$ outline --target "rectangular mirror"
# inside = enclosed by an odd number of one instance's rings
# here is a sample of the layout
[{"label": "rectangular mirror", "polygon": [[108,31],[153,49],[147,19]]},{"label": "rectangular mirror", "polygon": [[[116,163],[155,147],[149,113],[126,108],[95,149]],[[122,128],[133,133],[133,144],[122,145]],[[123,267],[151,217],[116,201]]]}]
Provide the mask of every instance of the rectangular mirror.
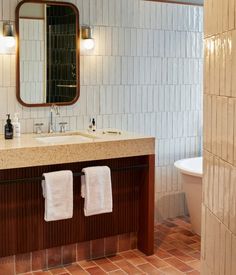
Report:
[{"label": "rectangular mirror", "polygon": [[78,99],[79,93],[79,13],[77,8],[71,3],[35,0],[26,0],[19,3],[16,9],[16,36],[18,41],[17,50],[17,99],[22,105],[30,107],[42,106],[46,106],[54,104],[61,105],[69,105],[75,103]]}]

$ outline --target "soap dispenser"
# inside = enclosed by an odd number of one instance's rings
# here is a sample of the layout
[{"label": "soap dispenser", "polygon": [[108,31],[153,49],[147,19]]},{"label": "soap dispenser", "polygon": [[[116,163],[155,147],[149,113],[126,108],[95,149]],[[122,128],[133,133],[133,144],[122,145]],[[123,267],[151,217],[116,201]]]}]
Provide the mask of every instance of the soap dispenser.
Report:
[{"label": "soap dispenser", "polygon": [[12,125],[13,124],[14,137],[20,137],[21,132],[20,131],[20,124],[18,116],[18,113],[15,113],[14,116],[13,121]]},{"label": "soap dispenser", "polygon": [[95,133],[96,129],[96,125],[95,118],[93,118],[92,121],[92,131],[94,131]]},{"label": "soap dispenser", "polygon": [[13,139],[13,125],[11,123],[10,114],[7,114],[7,118],[8,116],[7,122],[5,126],[5,139]]}]

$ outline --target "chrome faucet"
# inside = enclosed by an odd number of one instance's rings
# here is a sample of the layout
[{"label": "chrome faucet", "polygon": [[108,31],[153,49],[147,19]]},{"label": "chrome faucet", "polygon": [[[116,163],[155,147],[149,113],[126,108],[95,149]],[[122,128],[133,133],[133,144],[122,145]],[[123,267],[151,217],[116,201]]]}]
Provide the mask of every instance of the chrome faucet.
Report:
[{"label": "chrome faucet", "polygon": [[51,133],[55,132],[55,126],[53,122],[53,113],[54,111],[56,115],[60,115],[59,111],[59,107],[57,105],[53,104],[52,103],[50,110],[50,117],[49,126],[48,133]]}]

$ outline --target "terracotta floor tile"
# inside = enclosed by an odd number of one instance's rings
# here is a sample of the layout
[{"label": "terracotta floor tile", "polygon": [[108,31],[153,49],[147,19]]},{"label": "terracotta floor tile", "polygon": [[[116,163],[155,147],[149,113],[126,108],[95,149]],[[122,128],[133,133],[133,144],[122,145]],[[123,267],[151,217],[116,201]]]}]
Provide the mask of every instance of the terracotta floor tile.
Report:
[{"label": "terracotta floor tile", "polygon": [[53,274],[48,271],[37,271],[32,273],[35,275],[48,275],[51,274],[49,275]]},{"label": "terracotta floor tile", "polygon": [[164,274],[160,272],[162,271],[158,271],[158,269],[154,267],[154,266],[149,263],[147,263],[145,264],[140,265],[137,267],[146,273],[146,274],[153,275],[161,275]]},{"label": "terracotta floor tile", "polygon": [[194,258],[188,255],[177,249],[170,249],[172,250],[168,250],[168,253],[172,254],[174,256],[184,262],[191,261],[195,260],[194,259]]},{"label": "terracotta floor tile", "polygon": [[175,224],[184,228],[188,230],[191,230],[191,224],[189,224],[184,221],[180,219],[176,219],[172,222]]},{"label": "terracotta floor tile", "polygon": [[[137,275],[195,275],[200,275],[200,237],[191,231],[191,226],[188,222],[188,218],[181,217],[180,219],[169,219],[155,226],[155,245],[154,255],[147,256],[137,249],[126,251],[105,258],[101,258],[94,260],[83,260],[87,257],[90,257],[90,242],[84,243],[77,245],[77,256],[78,262],[61,268],[55,268],[45,272],[41,271],[32,273],[23,273],[26,275],[47,275],[52,274],[69,275],[83,275],[87,274],[98,275],[108,274],[115,275],[122,275],[126,274]],[[0,274],[4,270],[4,275],[13,275],[14,271],[14,258],[8,257],[4,262],[0,262]],[[49,256],[50,264],[55,264],[55,260],[62,259],[59,248],[55,251],[55,249],[49,250]],[[62,255],[68,262],[75,257],[75,245],[72,250],[68,246]],[[45,256],[35,254],[32,258],[32,265],[34,261],[36,266],[45,266]],[[104,251],[104,239],[94,241],[94,255],[98,256],[95,250],[95,246],[99,245],[99,250]],[[105,248],[112,251],[115,244],[115,240],[111,239],[110,244],[105,238]],[[125,234],[121,240],[121,244],[127,245],[127,239],[129,244],[129,239]],[[52,252],[55,252],[57,259]],[[34,258],[39,257],[40,261]]]},{"label": "terracotta floor tile", "polygon": [[65,273],[66,271],[67,270],[63,267],[59,267],[61,268],[54,268],[49,270],[52,274],[56,274],[56,275]]},{"label": "terracotta floor tile", "polygon": [[108,272],[114,271],[118,269],[119,269],[119,267],[111,262],[111,261],[105,258],[103,259],[94,260],[95,263],[105,271]]},{"label": "terracotta floor tile", "polygon": [[198,242],[197,244],[195,240],[191,239],[187,239],[182,241],[184,242],[184,243],[191,246],[192,248],[192,245],[195,250],[195,246],[199,247],[199,246]]},{"label": "terracotta floor tile", "polygon": [[99,265],[107,263],[111,263],[112,262],[108,259],[110,258],[99,258],[101,259],[92,260],[98,265]]},{"label": "terracotta floor tile", "polygon": [[128,261],[134,265],[134,266],[146,263],[148,262],[143,258],[139,256],[131,251],[126,251],[128,252],[124,252],[120,253],[124,259]]},{"label": "terracotta floor tile", "polygon": [[174,218],[174,220],[179,219],[184,221],[188,223],[190,223],[190,217],[188,216],[179,216],[176,218]]},{"label": "terracotta floor tile", "polygon": [[150,263],[157,268],[159,268],[164,267],[169,265],[164,261],[156,256],[150,256],[146,258],[149,263]]},{"label": "terracotta floor tile", "polygon": [[127,261],[126,260],[122,260],[115,263],[124,271],[129,274],[135,275],[138,274],[136,275],[140,274],[143,274],[143,272],[139,269]]},{"label": "terracotta floor tile", "polygon": [[[192,237],[193,237],[194,240],[196,236],[197,237],[199,238],[199,236],[194,234],[193,232],[186,229],[184,229],[180,228],[179,233],[180,233],[187,236]],[[195,240],[199,240],[201,239],[197,239]]]},{"label": "terracotta floor tile", "polygon": [[[176,239],[172,237],[171,234],[168,234],[164,235],[163,233],[155,232],[159,234],[156,234],[156,238],[155,239],[162,241],[169,242],[173,241]],[[194,240],[191,240],[191,244],[194,243]]]},{"label": "terracotta floor tile", "polygon": [[163,221],[162,224],[170,228],[176,227],[178,226],[174,223],[167,220],[165,221]]},{"label": "terracotta floor tile", "polygon": [[186,275],[200,275],[200,272],[195,270],[193,271],[189,271],[191,272],[186,273]]},{"label": "terracotta floor tile", "polygon": [[156,231],[160,231],[164,233],[170,233],[171,232],[171,228],[167,227],[162,224],[158,224],[160,225],[157,225],[156,229],[158,230]]},{"label": "terracotta floor tile", "polygon": [[80,261],[76,263],[78,264],[83,268],[85,269],[88,268],[96,266],[95,262],[91,260],[82,260],[84,261]]},{"label": "terracotta floor tile", "polygon": [[172,257],[172,255],[166,251],[161,249],[162,248],[156,248],[155,251],[155,255],[162,259],[164,259]]},{"label": "terracotta floor tile", "polygon": [[121,255],[117,254],[117,255],[107,257],[110,261],[114,262],[119,261],[124,259]]},{"label": "terracotta floor tile", "polygon": [[184,226],[186,229],[191,231],[192,229],[192,228],[191,224],[187,224]]},{"label": "terracotta floor tile", "polygon": [[187,236],[181,233],[174,233],[169,235],[172,237],[170,238],[178,240],[180,241],[180,240],[187,244],[194,244],[198,241],[196,241],[192,238],[189,236]]},{"label": "terracotta floor tile", "polygon": [[[178,249],[187,254],[191,253],[192,252],[196,252],[196,250],[195,250],[189,246],[184,243],[180,241],[179,241],[175,240],[177,241],[171,242],[172,248],[174,248]],[[171,249],[167,249],[165,250],[169,250]]]},{"label": "terracotta floor tile", "polygon": [[174,257],[170,258],[169,258],[165,260],[168,263],[177,269],[182,272],[187,272],[193,270],[193,268],[183,262],[178,259]]},{"label": "terracotta floor tile", "polygon": [[201,237],[198,235],[194,235],[193,239],[199,242],[201,242]]},{"label": "terracotta floor tile", "polygon": [[196,260],[192,261],[186,263],[194,269],[198,271],[200,271],[201,267],[201,262],[199,260]]},{"label": "terracotta floor tile", "polygon": [[101,267],[95,266],[97,267],[92,267],[85,270],[90,274],[95,275],[102,275],[107,273],[100,268]]},{"label": "terracotta floor tile", "polygon": [[182,231],[183,230],[185,230],[190,232],[192,232],[183,227],[179,226],[178,226],[174,228],[173,228],[171,232],[171,233],[175,234],[173,233],[178,233]]},{"label": "terracotta floor tile", "polygon": [[132,252],[141,257],[146,257],[146,255],[144,253],[137,249],[133,250],[132,251]]},{"label": "terracotta floor tile", "polygon": [[154,234],[154,239],[158,239],[161,240],[166,239],[164,238],[168,235],[164,233],[163,232],[158,230],[158,232],[157,230]]},{"label": "terracotta floor tile", "polygon": [[167,267],[159,270],[162,272],[163,272],[164,275],[183,275],[183,273],[179,271],[172,267]]},{"label": "terracotta floor tile", "polygon": [[116,275],[122,275],[127,274],[127,273],[121,270],[118,270],[110,272],[107,274]]},{"label": "terracotta floor tile", "polygon": [[169,243],[164,241],[162,242],[156,242],[155,240],[155,244],[158,245],[156,246],[163,249],[164,250],[174,249],[175,248],[175,244]]},{"label": "terracotta floor tile", "polygon": [[75,275],[83,275],[88,274],[82,267],[77,264],[71,264],[73,265],[66,266],[66,270],[69,271],[70,274]]},{"label": "terracotta floor tile", "polygon": [[202,250],[201,249],[201,245],[198,241],[196,244],[196,242],[192,244],[189,244],[190,247],[198,251]]},{"label": "terracotta floor tile", "polygon": [[198,250],[197,252],[193,251],[188,254],[190,255],[194,258],[200,260],[201,256],[200,252]]}]

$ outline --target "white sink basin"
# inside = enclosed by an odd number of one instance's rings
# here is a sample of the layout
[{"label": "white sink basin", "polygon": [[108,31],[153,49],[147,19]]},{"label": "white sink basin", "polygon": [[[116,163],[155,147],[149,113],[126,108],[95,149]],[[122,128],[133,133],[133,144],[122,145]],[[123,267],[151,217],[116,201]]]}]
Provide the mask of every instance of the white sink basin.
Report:
[{"label": "white sink basin", "polygon": [[90,141],[91,139],[91,138],[80,135],[60,135],[58,136],[51,136],[37,137],[36,140],[40,142],[52,144],[63,143],[72,143],[83,142]]}]

